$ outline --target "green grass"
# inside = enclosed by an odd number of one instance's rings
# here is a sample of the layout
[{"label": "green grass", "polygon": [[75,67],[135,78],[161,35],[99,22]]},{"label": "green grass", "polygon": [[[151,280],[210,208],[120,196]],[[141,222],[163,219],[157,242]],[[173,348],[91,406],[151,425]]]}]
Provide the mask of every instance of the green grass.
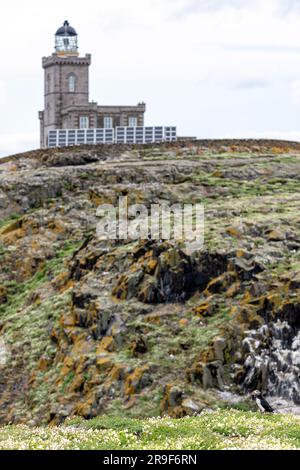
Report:
[{"label": "green grass", "polygon": [[[45,265],[28,280],[22,283],[11,281],[6,284],[8,295],[8,301],[0,306],[0,319],[5,325],[3,333],[3,338],[10,352],[8,356],[8,367],[14,370],[23,367],[24,375],[29,374],[36,369],[39,359],[43,356],[51,364],[56,352],[56,347],[52,341],[49,333],[57,324],[62,313],[68,309],[71,301],[71,296],[70,292],[59,293],[54,290],[52,296],[43,298],[43,289],[51,292],[51,281],[61,272],[66,269],[64,262],[79,247],[81,242],[73,241],[67,241],[56,254],[55,258],[46,261]],[[54,380],[58,373],[53,365],[45,372],[38,371],[36,375],[35,386],[28,391],[27,395],[15,402],[15,407],[21,415],[28,406],[32,410],[46,404],[55,402],[56,396],[50,396],[49,391],[50,385]]]},{"label": "green grass", "polygon": [[0,230],[7,226],[13,222],[21,218],[21,216],[17,214],[12,214],[9,218],[3,219],[0,220]]},{"label": "green grass", "polygon": [[230,196],[233,198],[240,198],[241,196],[254,197],[278,194],[285,194],[298,192],[299,188],[299,181],[296,179],[287,177],[285,178],[278,178],[268,179],[264,176],[259,176],[254,179],[250,179],[242,176],[234,178],[222,174],[222,170],[220,170],[220,175],[215,176],[216,173],[209,174],[203,171],[197,172],[187,177],[187,180],[189,180],[193,183],[207,188],[216,189],[216,193],[212,192],[209,196],[210,199],[215,199],[219,198],[218,190],[223,189],[222,198]]},{"label": "green grass", "polygon": [[14,323],[14,321],[18,315],[18,310],[22,307],[28,296],[34,292],[52,279],[64,269],[64,260],[69,256],[80,246],[80,242],[66,242],[61,250],[57,252],[56,257],[46,262],[43,268],[36,272],[29,280],[22,283],[18,283],[14,281],[11,282],[6,285],[8,292],[8,302],[4,304],[0,307],[0,318],[3,320],[8,320]]},{"label": "green grass", "polygon": [[160,417],[162,398],[163,400],[163,393],[162,389],[156,388],[150,388],[135,397],[135,401],[133,406],[128,409],[124,408],[124,400],[120,398],[111,401],[106,408],[106,412],[109,419],[114,418],[118,418],[121,416],[127,419],[133,420],[136,419],[144,419],[152,417]]},{"label": "green grass", "polygon": [[300,449],[300,418],[292,415],[263,415],[256,413],[231,410],[219,410],[212,413],[203,412],[200,416],[174,420],[170,418],[151,418],[144,420],[110,417],[103,416],[87,421],[77,418],[66,421],[62,427],[49,427],[31,428],[23,425],[17,426],[8,426],[0,429],[0,450],[14,449],[53,450],[63,449],[128,450],[207,450],[240,449],[261,450]]},{"label": "green grass", "polygon": [[[170,304],[170,314],[160,318],[159,325],[150,323],[140,316],[133,320],[127,323],[131,333],[128,334],[126,343],[127,347],[124,345],[121,351],[115,354],[115,360],[121,363],[125,363],[134,367],[144,364],[145,362],[159,366],[159,376],[163,379],[166,374],[171,370],[176,373],[177,377],[181,377],[185,374],[186,364],[192,364],[197,356],[207,348],[215,337],[220,333],[220,329],[229,321],[228,310],[220,301],[213,316],[206,319],[203,326],[199,326],[199,320],[191,310],[192,303],[190,303],[183,316],[188,320],[187,325],[179,327],[179,320],[183,318],[180,314],[172,314],[172,304]],[[136,336],[136,331],[142,331],[148,347],[148,352],[139,357],[133,357],[129,348],[130,343]]]}]

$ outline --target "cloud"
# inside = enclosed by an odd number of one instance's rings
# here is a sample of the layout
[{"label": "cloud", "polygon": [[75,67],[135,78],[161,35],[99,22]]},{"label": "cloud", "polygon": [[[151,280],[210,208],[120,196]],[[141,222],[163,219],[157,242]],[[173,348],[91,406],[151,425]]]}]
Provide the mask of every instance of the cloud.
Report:
[{"label": "cloud", "polygon": [[271,84],[269,81],[258,79],[244,79],[246,80],[241,80],[235,83],[232,88],[236,90],[252,90],[260,88],[267,88],[271,86]]},{"label": "cloud", "polygon": [[296,13],[300,13],[300,0],[277,0],[277,13],[281,15],[287,15]]},{"label": "cloud", "polygon": [[300,80],[296,80],[292,82],[291,87],[291,100],[293,105],[299,105],[300,103]]},{"label": "cloud", "polygon": [[199,13],[208,13],[216,11],[227,8],[232,9],[247,9],[257,5],[257,0],[184,0],[184,2],[178,3],[177,12],[176,16],[182,17]]},{"label": "cloud", "polygon": [[2,80],[0,80],[0,106],[6,104],[7,93],[6,92],[6,86],[4,81]]},{"label": "cloud", "polygon": [[276,16],[286,15],[300,13],[300,0],[184,0],[184,2],[177,0],[177,15],[182,17],[199,13],[210,13],[225,9],[237,10],[248,9],[256,9],[257,11],[265,7],[269,8]]},{"label": "cloud", "polygon": [[13,134],[0,134],[0,158],[29,150],[36,149],[38,146],[39,142],[37,133],[17,133]]},{"label": "cloud", "polygon": [[300,54],[300,46],[287,45],[281,44],[228,44],[222,47],[228,51],[239,52],[244,52],[267,53],[271,53],[276,54],[280,53],[284,54],[291,53],[296,54]]}]

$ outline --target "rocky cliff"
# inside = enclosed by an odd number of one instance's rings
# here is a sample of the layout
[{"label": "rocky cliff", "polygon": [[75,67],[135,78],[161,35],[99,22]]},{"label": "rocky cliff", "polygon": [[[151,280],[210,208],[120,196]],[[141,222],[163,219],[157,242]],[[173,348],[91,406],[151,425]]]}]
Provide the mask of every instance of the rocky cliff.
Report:
[{"label": "rocky cliff", "polygon": [[[59,423],[69,416],[79,415],[88,418],[104,413],[143,417],[164,414],[180,417],[223,402],[228,391],[240,394],[259,388],[270,394],[299,403],[300,293],[300,216],[298,210],[300,187],[300,144],[266,141],[202,141],[143,147],[107,146],[30,152],[0,160],[0,422]],[[203,203],[205,207],[205,245],[203,250],[190,254],[179,244],[160,241],[99,241],[96,235],[97,207],[102,203],[117,204],[119,196],[127,196],[130,203],[143,203],[148,207],[153,203]],[[238,406],[249,406],[242,401]]]}]

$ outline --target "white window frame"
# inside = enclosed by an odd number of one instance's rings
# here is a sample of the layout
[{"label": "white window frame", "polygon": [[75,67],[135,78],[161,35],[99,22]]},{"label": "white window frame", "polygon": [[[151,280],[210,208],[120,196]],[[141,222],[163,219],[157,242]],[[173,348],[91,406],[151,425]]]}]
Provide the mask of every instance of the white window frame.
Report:
[{"label": "white window frame", "polygon": [[89,117],[87,116],[80,116],[79,119],[79,128],[82,129],[88,129],[89,127]]},{"label": "white window frame", "polygon": [[128,119],[128,127],[137,127],[138,125],[138,120],[136,116],[130,116]]},{"label": "white window frame", "polygon": [[113,118],[109,116],[105,116],[104,119],[104,127],[105,129],[109,129],[113,128]]}]

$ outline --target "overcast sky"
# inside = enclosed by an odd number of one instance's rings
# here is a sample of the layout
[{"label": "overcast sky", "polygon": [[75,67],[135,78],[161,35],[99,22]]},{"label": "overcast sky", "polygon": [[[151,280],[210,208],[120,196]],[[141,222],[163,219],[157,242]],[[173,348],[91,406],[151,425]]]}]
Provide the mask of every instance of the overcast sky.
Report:
[{"label": "overcast sky", "polygon": [[300,140],[300,0],[72,0],[52,0],[46,3],[33,0],[11,0],[1,4],[0,28],[1,60],[0,89],[0,156],[39,147],[39,130],[38,111],[43,109],[43,76],[41,57],[53,53],[55,32],[66,18],[78,32],[80,54],[92,53],[92,61],[90,77],[90,99],[102,104],[137,104],[140,100],[147,103],[146,125],[177,125],[180,135],[194,135],[200,138],[247,137],[271,137]]}]

